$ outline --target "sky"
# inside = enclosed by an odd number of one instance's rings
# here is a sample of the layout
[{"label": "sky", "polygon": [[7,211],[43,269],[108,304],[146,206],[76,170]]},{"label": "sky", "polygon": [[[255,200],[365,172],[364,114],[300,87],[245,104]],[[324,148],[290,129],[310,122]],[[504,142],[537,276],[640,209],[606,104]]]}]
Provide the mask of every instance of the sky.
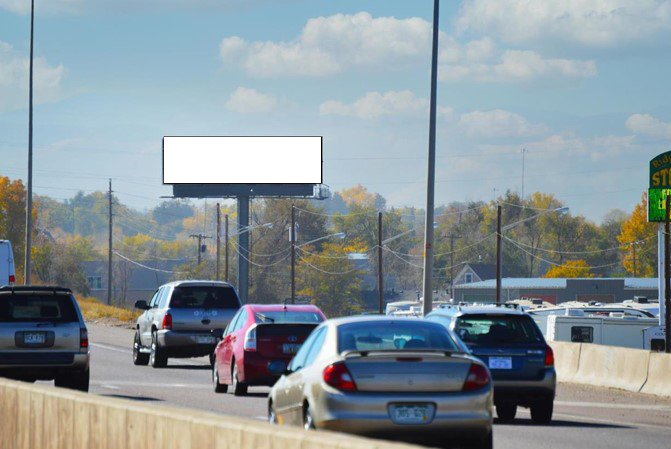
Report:
[{"label": "sky", "polygon": [[[106,190],[109,177],[120,201],[140,209],[152,208],[173,191],[162,183],[161,141],[164,135],[323,135],[323,181],[334,191],[360,184],[383,195],[391,206],[426,206],[430,75],[433,2],[398,0],[357,1],[245,0],[95,0],[36,0],[34,67],[34,192],[65,200],[76,193]],[[613,208],[631,211],[647,187],[649,159],[671,148],[671,97],[668,86],[671,75],[671,0],[516,0],[441,1],[438,67],[435,205],[456,201],[491,200],[507,190],[553,193],[576,213],[598,222]],[[29,0],[0,0],[0,174],[15,178],[27,177],[28,111]],[[221,165],[222,183],[235,166]]]}]

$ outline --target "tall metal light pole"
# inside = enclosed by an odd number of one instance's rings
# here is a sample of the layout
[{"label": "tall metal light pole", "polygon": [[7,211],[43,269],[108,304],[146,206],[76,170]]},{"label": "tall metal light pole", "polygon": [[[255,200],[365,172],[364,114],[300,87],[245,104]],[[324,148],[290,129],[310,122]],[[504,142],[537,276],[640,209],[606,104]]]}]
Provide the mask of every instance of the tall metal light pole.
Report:
[{"label": "tall metal light pole", "polygon": [[33,113],[33,57],[34,15],[34,0],[31,1],[30,48],[29,75],[29,127],[28,150],[28,171],[27,190],[26,213],[25,261],[24,266],[24,283],[27,285],[31,283],[31,261],[32,239],[32,179],[33,157],[32,145]]},{"label": "tall metal light pole", "polygon": [[295,222],[295,207],[292,203],[291,210],[291,225],[290,229],[291,255],[291,304],[295,304],[295,250],[296,246],[295,241],[296,237]]},{"label": "tall metal light pole", "polygon": [[423,310],[423,314],[426,315],[432,311],[432,286],[433,264],[433,248],[434,232],[433,228],[434,214],[435,167],[436,111],[437,67],[438,37],[439,23],[438,25],[439,13],[439,0],[434,0],[432,53],[431,74],[430,117],[429,142],[427,189],[427,203],[426,210],[424,260],[424,274],[423,291],[424,297]]}]

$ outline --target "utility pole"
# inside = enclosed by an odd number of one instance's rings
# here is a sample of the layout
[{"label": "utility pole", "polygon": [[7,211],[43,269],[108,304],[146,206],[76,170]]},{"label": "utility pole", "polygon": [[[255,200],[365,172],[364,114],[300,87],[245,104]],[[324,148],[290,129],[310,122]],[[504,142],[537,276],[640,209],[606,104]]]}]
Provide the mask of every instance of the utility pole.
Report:
[{"label": "utility pole", "polygon": [[224,275],[224,279],[227,283],[229,280],[229,217],[227,213],[225,216],[225,258]]},{"label": "utility pole", "polygon": [[450,239],[450,295],[451,299],[454,299],[454,240],[458,237],[452,234],[447,237]]},{"label": "utility pole", "polygon": [[384,303],[383,298],[383,264],[382,241],[382,212],[378,212],[378,279],[379,301],[379,313],[383,315],[383,307]]},{"label": "utility pole", "polygon": [[428,163],[427,186],[426,220],[425,224],[424,267],[423,294],[424,294],[423,313],[424,317],[432,311],[432,299],[433,253],[434,228],[433,230],[434,210],[435,176],[435,151],[436,129],[436,102],[437,80],[437,55],[438,51],[439,17],[439,0],[434,0],[432,48],[431,73],[430,114]]},{"label": "utility pole", "polygon": [[109,224],[108,247],[108,263],[107,296],[107,304],[111,306],[112,300],[112,257],[113,247],[112,249],[113,225],[112,218],[113,216],[112,181],[110,177],[109,182],[108,200],[109,202],[108,210],[109,208]]},{"label": "utility pole", "polygon": [[296,249],[295,240],[296,236],[295,225],[295,207],[292,203],[291,212],[291,225],[290,229],[291,235],[290,234],[291,248],[291,303],[295,305],[295,247]]},{"label": "utility pole", "polygon": [[249,282],[249,264],[248,260],[250,256],[249,235],[249,231],[250,205],[250,200],[249,196],[237,196],[238,206],[237,240],[238,248],[238,279],[237,286],[240,298],[243,304],[248,302]]},{"label": "utility pole", "polygon": [[522,179],[521,196],[521,200],[525,199],[524,198],[524,191],[525,171],[525,155],[527,151],[524,147],[521,152],[522,152]]},{"label": "utility pole", "polygon": [[29,71],[29,127],[28,150],[28,171],[27,190],[26,213],[26,226],[24,272],[24,284],[28,286],[31,282],[31,262],[32,240],[32,182],[33,160],[33,150],[32,146],[33,136],[33,47],[34,25],[34,0],[31,0],[30,52]]},{"label": "utility pole", "polygon": [[636,256],[636,244],[639,242],[632,242],[633,256],[633,273],[635,279],[637,276]]},{"label": "utility pole", "polygon": [[496,303],[498,306],[501,302],[501,265],[502,261],[501,252],[501,244],[502,240],[501,229],[501,206],[497,204],[497,236],[496,259]]},{"label": "utility pole", "polygon": [[207,239],[212,237],[200,233],[198,234],[192,234],[188,237],[192,238],[197,239],[198,243],[197,254],[197,260],[199,266],[201,263],[202,241],[203,239]]},{"label": "utility pole", "polygon": [[669,251],[669,237],[670,227],[669,223],[671,211],[671,196],[667,194],[666,199],[664,238],[664,255],[665,261],[664,266],[665,288],[665,341],[665,353],[671,353],[671,281],[670,272],[671,254]]},{"label": "utility pole", "polygon": [[216,203],[216,215],[217,219],[216,224],[216,276],[215,278],[218,282],[220,279],[220,251],[221,229],[220,203]]}]

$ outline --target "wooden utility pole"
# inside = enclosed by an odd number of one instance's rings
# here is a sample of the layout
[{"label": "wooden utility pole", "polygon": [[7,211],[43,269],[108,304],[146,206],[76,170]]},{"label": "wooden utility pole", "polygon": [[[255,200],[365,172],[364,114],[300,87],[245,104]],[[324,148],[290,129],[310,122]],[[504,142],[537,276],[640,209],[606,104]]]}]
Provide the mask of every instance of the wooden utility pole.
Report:
[{"label": "wooden utility pole", "polygon": [[669,239],[670,227],[669,223],[671,211],[671,196],[667,194],[666,199],[664,238],[664,256],[665,260],[664,266],[665,288],[665,353],[671,353],[671,281],[670,272],[671,254],[669,250]]},{"label": "wooden utility pole", "polygon": [[639,242],[634,242],[632,243],[633,255],[633,273],[635,279],[637,276],[636,257],[636,244]]},{"label": "wooden utility pole", "polygon": [[216,203],[216,220],[217,218],[216,225],[216,276],[215,278],[218,282],[220,279],[220,256],[221,224],[220,207],[220,203]]},{"label": "wooden utility pole", "polygon": [[202,240],[207,239],[212,237],[205,235],[201,233],[197,234],[192,234],[188,237],[192,238],[197,239],[198,246],[197,251],[197,262],[199,266],[201,263],[202,241]]},{"label": "wooden utility pole", "polygon": [[450,239],[450,298],[454,300],[454,240],[458,237],[452,234],[447,237]]},{"label": "wooden utility pole", "polygon": [[379,302],[379,313],[382,314],[384,313],[383,308],[384,304],[383,297],[383,263],[382,240],[382,212],[378,212],[378,280]]},{"label": "wooden utility pole", "polygon": [[291,253],[291,303],[295,305],[295,247],[296,249],[295,240],[296,236],[295,223],[295,207],[292,203],[291,212],[291,225],[290,229]]},{"label": "wooden utility pole", "polygon": [[229,280],[229,217],[227,213],[225,216],[225,252],[224,279],[227,283]]},{"label": "wooden utility pole", "polygon": [[501,231],[501,206],[497,204],[497,236],[496,259],[496,303],[498,306],[501,302],[501,262],[502,264],[501,249],[502,238]]},{"label": "wooden utility pole", "polygon": [[113,250],[112,246],[113,230],[113,221],[112,223],[113,216],[112,181],[110,177],[109,181],[108,202],[109,202],[108,209],[109,215],[108,252],[108,268],[107,291],[107,304],[111,306],[112,300],[112,283],[113,279],[112,274],[112,254]]}]

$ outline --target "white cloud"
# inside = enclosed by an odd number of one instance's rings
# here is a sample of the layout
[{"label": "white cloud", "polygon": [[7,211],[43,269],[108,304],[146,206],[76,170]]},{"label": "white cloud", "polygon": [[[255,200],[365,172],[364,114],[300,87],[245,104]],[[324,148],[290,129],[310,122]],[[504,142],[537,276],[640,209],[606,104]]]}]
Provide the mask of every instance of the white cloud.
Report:
[{"label": "white cloud", "polygon": [[400,64],[407,64],[430,48],[430,23],[420,18],[397,19],[393,17],[373,18],[368,12],[361,12],[353,15],[337,14],[332,16],[309,19],[298,38],[287,42],[278,42],[266,41],[248,42],[236,36],[225,38],[220,45],[220,54],[224,62],[238,63],[251,75],[258,77],[293,76],[319,76],[335,74],[351,68],[369,68],[394,67]]},{"label": "white cloud", "polygon": [[277,107],[277,99],[271,95],[261,93],[256,90],[251,88],[239,87],[231,94],[225,105],[229,111],[247,114],[263,114],[271,112]]},{"label": "white cloud", "polygon": [[[0,111],[28,107],[29,63],[29,58],[17,55],[10,44],[0,41]],[[61,83],[65,70],[63,65],[51,66],[43,57],[36,57],[33,62],[34,80],[34,103],[42,103],[56,100],[61,95]]]},{"label": "white cloud", "polygon": [[625,124],[626,128],[635,133],[645,135],[667,139],[671,139],[671,123],[661,121],[653,116],[646,114],[633,114],[626,120]]},{"label": "white cloud", "polygon": [[369,92],[350,105],[337,101],[329,101],[325,102],[320,105],[320,115],[342,115],[353,116],[362,119],[376,119],[383,116],[416,116],[427,113],[429,104],[426,99],[418,98],[411,91],[405,90],[403,91],[389,91],[384,93],[374,92]]},{"label": "white cloud", "polygon": [[499,109],[488,111],[474,111],[467,113],[461,115],[458,122],[459,127],[470,137],[520,137],[540,134],[549,130],[543,125],[536,125],[529,123],[522,115]]},{"label": "white cloud", "polygon": [[606,47],[634,41],[651,40],[661,32],[671,31],[671,0],[601,0],[595,1],[581,0],[471,0],[463,3],[457,19],[457,29],[462,32],[479,32],[497,36],[501,41],[519,43],[534,43],[540,40],[550,39],[571,42],[589,46]]}]

